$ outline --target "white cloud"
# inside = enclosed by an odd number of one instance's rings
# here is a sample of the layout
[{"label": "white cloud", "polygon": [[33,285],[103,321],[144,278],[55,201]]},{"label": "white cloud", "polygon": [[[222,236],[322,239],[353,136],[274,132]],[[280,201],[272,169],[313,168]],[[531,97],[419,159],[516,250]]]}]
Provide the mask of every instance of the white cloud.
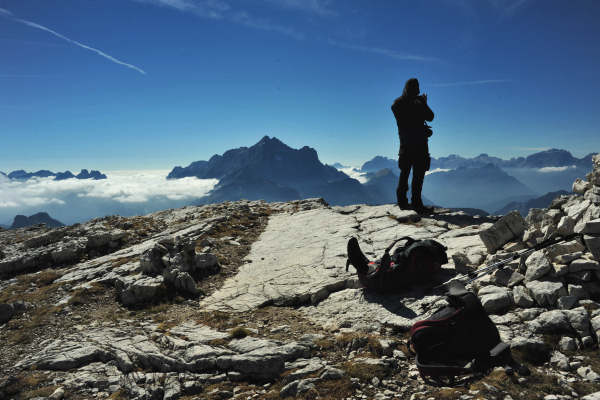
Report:
[{"label": "white cloud", "polygon": [[215,179],[201,180],[193,177],[171,180],[166,179],[167,171],[121,171],[107,172],[107,179],[102,180],[78,179],[74,178],[56,181],[53,177],[45,178],[34,178],[24,181],[11,180],[0,176],[0,207],[11,205],[23,205],[27,206],[44,205],[50,203],[65,204],[64,198],[68,195],[75,195],[81,198],[111,199],[118,202],[125,203],[147,202],[159,196],[169,200],[197,199],[205,195],[219,182]]},{"label": "white cloud", "polygon": [[220,0],[133,0],[140,3],[146,3],[158,6],[172,8],[184,12],[188,12],[202,18],[217,20],[221,20],[255,29],[277,32],[294,38],[300,40],[304,38],[304,34],[288,26],[280,25],[272,22],[267,19],[257,17],[244,10],[235,9],[227,2]]},{"label": "white cloud", "polygon": [[449,169],[437,168],[432,170],[426,171],[426,175],[428,175],[441,172],[447,172],[452,170],[453,169]]},{"label": "white cloud", "polygon": [[570,166],[554,167],[545,167],[538,169],[539,172],[544,173],[562,172],[570,169],[574,169],[577,167],[574,165]]},{"label": "white cloud", "polygon": [[51,210],[67,223],[115,213],[142,214],[165,208],[176,207],[194,203],[209,192],[219,181],[215,179],[198,179],[193,177],[171,180],[166,180],[167,170],[151,170],[147,171],[120,171],[106,172],[107,180],[80,180],[75,178],[57,181],[52,178],[33,178],[26,181],[11,180],[0,175],[0,217],[7,221],[16,215]]},{"label": "white cloud", "polygon": [[234,13],[230,18],[231,21],[244,26],[252,28],[257,29],[268,31],[272,31],[287,35],[294,38],[298,40],[304,39],[304,34],[301,33],[290,27],[274,24],[269,21],[265,19],[256,18],[244,11]]},{"label": "white cloud", "polygon": [[400,60],[413,61],[429,62],[434,61],[440,61],[438,58],[420,55],[406,53],[395,50],[384,48],[378,47],[374,47],[350,44],[337,41],[333,39],[329,39],[328,42],[330,45],[346,49],[364,52],[381,55],[383,56]]},{"label": "white cloud", "polygon": [[219,0],[142,0],[134,0],[138,2],[151,4],[163,7],[173,8],[183,12],[190,12],[204,18],[213,19],[220,19],[224,18],[224,13],[232,8],[226,3]]},{"label": "white cloud", "polygon": [[67,37],[51,29],[37,23],[15,17],[13,13],[8,10],[0,8],[0,15],[30,27],[44,31],[79,47],[91,51],[112,62],[134,70],[146,76],[146,72],[140,68],[132,64],[127,63],[116,58],[102,51]]},{"label": "white cloud", "polygon": [[551,148],[549,147],[513,147],[511,148],[516,150],[523,151],[534,151],[536,152],[549,150]]},{"label": "white cloud", "polygon": [[286,8],[293,10],[296,10],[314,14],[321,16],[333,16],[338,14],[330,8],[332,1],[330,0],[264,0],[267,2],[279,7]]},{"label": "white cloud", "polygon": [[357,180],[361,183],[366,183],[368,180],[366,176],[367,174],[358,170],[358,168],[352,167],[346,167],[344,168],[339,168],[338,170],[344,173],[349,176],[349,177]]}]

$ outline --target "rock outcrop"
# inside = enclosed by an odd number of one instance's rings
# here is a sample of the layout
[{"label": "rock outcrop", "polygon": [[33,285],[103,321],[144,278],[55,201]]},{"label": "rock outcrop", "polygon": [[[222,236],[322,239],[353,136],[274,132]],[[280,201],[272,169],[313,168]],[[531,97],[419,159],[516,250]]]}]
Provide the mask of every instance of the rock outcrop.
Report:
[{"label": "rock outcrop", "polygon": [[[598,398],[600,389],[597,346],[600,333],[600,198],[600,156],[596,156],[588,180],[576,182],[576,194],[557,197],[547,209],[535,209],[524,219],[516,212],[500,218],[480,218],[440,209],[427,218],[391,205],[331,207],[317,199],[283,203],[237,202],[170,210],[135,218],[107,217],[76,226],[53,229],[39,227],[0,232],[2,247],[0,293],[0,355],[0,397],[17,397],[26,385],[46,396],[119,397],[138,399],[215,398],[338,398],[342,399],[451,398]],[[503,369],[458,388],[436,388],[423,383],[405,346],[406,333],[414,323],[447,304],[445,297],[431,287],[500,261],[504,267],[484,275],[470,284],[518,360],[530,364],[533,376],[507,378]],[[395,295],[381,295],[362,290],[353,270],[345,271],[346,243],[351,236],[357,236],[367,257],[375,260],[392,241],[400,237],[433,238],[447,246],[450,261],[428,287],[415,287]],[[547,247],[529,251],[545,240],[569,236]],[[14,312],[17,300],[28,302],[25,306]]]}]

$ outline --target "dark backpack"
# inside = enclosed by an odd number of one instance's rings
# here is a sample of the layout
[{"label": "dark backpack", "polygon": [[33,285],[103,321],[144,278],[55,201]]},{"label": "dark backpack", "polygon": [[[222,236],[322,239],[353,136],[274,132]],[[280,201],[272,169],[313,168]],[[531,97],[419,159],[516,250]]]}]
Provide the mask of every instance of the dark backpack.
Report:
[{"label": "dark backpack", "polygon": [[427,381],[432,380],[437,383],[446,385],[452,384],[456,376],[471,374],[484,373],[497,366],[507,366],[506,373],[511,374],[516,368],[520,375],[529,375],[529,370],[512,359],[509,346],[501,342],[499,333],[494,323],[492,322],[475,294],[466,290],[461,284],[455,283],[450,289],[448,296],[449,305],[441,308],[427,319],[415,323],[410,330],[409,350],[416,354],[415,360],[422,378]]},{"label": "dark backpack", "polygon": [[[432,276],[441,270],[441,265],[447,263],[446,247],[433,240],[416,240],[409,237],[405,237],[395,240],[385,251],[381,259],[376,261],[369,261],[360,249],[357,239],[353,237],[349,240],[347,247],[348,260],[346,266],[346,272],[350,264],[355,267],[360,282],[365,288],[382,293],[392,293],[401,291],[411,285],[431,281]],[[390,256],[390,251],[398,241],[406,241],[404,245],[398,247]]]}]

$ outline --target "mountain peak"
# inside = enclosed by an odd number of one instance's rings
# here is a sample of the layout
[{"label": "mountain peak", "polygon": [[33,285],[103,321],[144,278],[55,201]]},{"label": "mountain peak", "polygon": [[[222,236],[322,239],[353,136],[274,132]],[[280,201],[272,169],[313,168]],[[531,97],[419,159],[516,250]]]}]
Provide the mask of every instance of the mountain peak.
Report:
[{"label": "mountain peak", "polygon": [[54,219],[46,212],[39,212],[28,217],[24,215],[19,215],[15,216],[13,223],[11,227],[13,229],[25,227],[35,225],[42,224],[46,224],[47,227],[59,227],[65,225],[59,221]]},{"label": "mountain peak", "polygon": [[256,145],[275,144],[284,144],[284,143],[274,136],[272,137],[267,136],[269,135],[265,135]]}]

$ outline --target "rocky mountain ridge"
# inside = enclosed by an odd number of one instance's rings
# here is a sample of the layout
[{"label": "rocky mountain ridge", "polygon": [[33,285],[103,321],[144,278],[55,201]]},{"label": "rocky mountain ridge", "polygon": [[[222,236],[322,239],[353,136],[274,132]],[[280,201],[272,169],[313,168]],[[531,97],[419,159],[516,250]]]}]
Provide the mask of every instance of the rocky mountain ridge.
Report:
[{"label": "rocky mountain ridge", "polygon": [[88,171],[87,169],[83,169],[76,175],[69,170],[62,172],[54,172],[47,170],[41,170],[34,172],[28,172],[24,170],[16,170],[6,174],[0,171],[0,174],[10,179],[19,180],[27,180],[36,177],[46,178],[49,177],[54,177],[54,180],[63,180],[72,178],[81,179],[92,179],[96,180],[107,179],[106,175],[97,170]]},{"label": "rocky mountain ridge", "polygon": [[[534,153],[526,157],[515,157],[508,160],[493,156],[483,153],[477,156],[469,158],[454,154],[444,157],[436,158],[432,156],[431,165],[431,169],[438,169],[477,168],[482,167],[488,164],[492,164],[501,168],[532,168],[565,167],[572,166],[584,168],[588,169],[592,162],[592,156],[598,153],[591,153],[581,158],[574,157],[569,151],[560,149],[550,149]],[[360,169],[364,172],[373,172],[384,168],[388,168],[392,169],[397,168],[397,161],[383,156],[375,156],[374,158],[364,163]]]},{"label": "rocky mountain ridge", "polygon": [[376,201],[360,183],[333,167],[321,163],[315,150],[307,146],[297,149],[289,147],[276,138],[264,137],[252,147],[243,147],[226,151],[223,155],[215,155],[208,161],[196,161],[185,167],[176,167],[168,174],[167,179],[175,179],[192,176],[202,179],[214,178],[219,180],[219,184],[202,200],[207,203],[247,199],[251,200],[260,199],[271,201],[286,201],[305,198],[322,197],[332,204],[344,205],[358,203],[372,203]]},{"label": "rocky mountain ridge", "polygon": [[51,218],[49,214],[45,212],[40,212],[30,216],[20,215],[15,216],[12,224],[10,227],[11,229],[22,228],[34,225],[44,224],[48,227],[53,228],[64,226],[64,224],[57,220]]},{"label": "rocky mountain ridge", "polygon": [[[591,174],[573,184],[574,194],[557,197],[548,208],[531,212],[525,220],[516,211],[499,218],[479,218],[441,208],[427,217],[389,205],[332,207],[318,199],[276,203],[240,201],[167,210],[141,217],[107,217],[63,228],[29,227],[0,233],[0,398],[64,398],[203,399],[246,398],[413,399],[448,398],[596,399],[600,394],[600,361],[597,350],[600,320],[600,159],[596,156]],[[431,287],[498,260],[503,260],[549,238],[577,233],[582,235],[520,258],[470,284],[518,359],[531,366],[531,377],[507,376],[501,368],[452,388],[432,387],[422,381],[406,347],[406,332],[415,321],[425,318],[447,301]],[[345,271],[346,242],[355,235],[369,258],[377,258],[394,239],[407,235],[417,239],[432,238],[447,246],[450,261],[429,287],[415,287],[402,293],[384,296],[362,290],[353,270]]]}]

